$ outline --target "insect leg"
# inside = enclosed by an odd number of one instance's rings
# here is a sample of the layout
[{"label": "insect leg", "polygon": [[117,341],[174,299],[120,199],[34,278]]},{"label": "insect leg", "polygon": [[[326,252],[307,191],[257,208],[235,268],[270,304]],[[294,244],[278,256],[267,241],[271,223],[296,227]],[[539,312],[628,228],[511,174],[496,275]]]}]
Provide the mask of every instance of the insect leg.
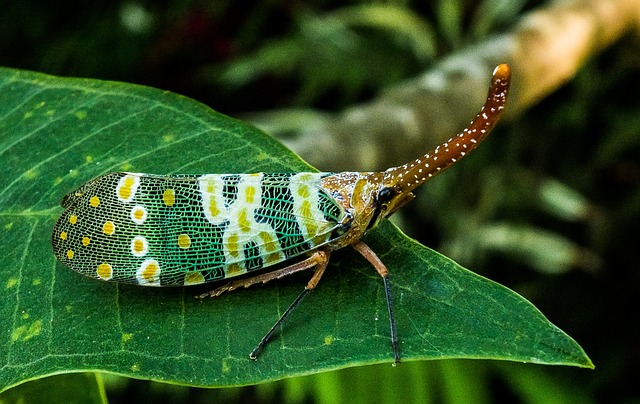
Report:
[{"label": "insect leg", "polygon": [[271,280],[278,279],[291,274],[319,265],[321,262],[328,261],[328,253],[321,251],[317,251],[307,258],[301,261],[275,271],[265,273],[249,278],[232,281],[218,288],[200,295],[196,298],[216,297],[226,292],[235,290],[242,287],[246,288],[258,283],[265,283]]},{"label": "insect leg", "polygon": [[265,335],[249,355],[251,359],[256,360],[259,355],[273,335],[279,328],[293,311],[309,293],[312,290],[316,287],[328,264],[329,260],[329,252],[318,251],[308,258],[311,259],[315,259],[316,268],[312,277],[304,289]]},{"label": "insect leg", "polygon": [[396,329],[392,298],[389,280],[389,273],[386,267],[372,249],[361,241],[352,244],[352,247],[362,255],[366,260],[370,262],[383,279],[388,309],[390,324],[391,336],[391,340],[394,352],[394,365],[400,362],[400,358],[397,333]]}]

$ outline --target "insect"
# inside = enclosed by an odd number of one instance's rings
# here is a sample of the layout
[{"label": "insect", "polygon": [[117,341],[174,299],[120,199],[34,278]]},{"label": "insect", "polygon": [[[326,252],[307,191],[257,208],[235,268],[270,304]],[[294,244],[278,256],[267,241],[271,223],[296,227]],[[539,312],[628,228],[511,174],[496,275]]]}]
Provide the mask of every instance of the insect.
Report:
[{"label": "insect", "polygon": [[304,289],[252,351],[249,357],[256,359],[267,343],[291,313],[319,282],[327,266],[332,251],[351,246],[368,260],[383,279],[390,321],[391,342],[396,364],[400,358],[388,270],[372,250],[360,240],[363,235],[414,197],[412,191],[477,147],[498,121],[505,104],[510,83],[510,68],[504,63],[495,68],[485,105],[468,127],[432,151],[409,163],[380,172],[215,174],[166,176],[123,172],[103,174],[63,197],[61,204],[65,209],[53,228],[52,243],[55,257],[66,266],[84,275],[102,280],[150,286],[178,286],[200,284],[247,274],[254,276],[236,279],[199,297],[217,296],[225,292],[278,278],[313,267],[313,275]]}]

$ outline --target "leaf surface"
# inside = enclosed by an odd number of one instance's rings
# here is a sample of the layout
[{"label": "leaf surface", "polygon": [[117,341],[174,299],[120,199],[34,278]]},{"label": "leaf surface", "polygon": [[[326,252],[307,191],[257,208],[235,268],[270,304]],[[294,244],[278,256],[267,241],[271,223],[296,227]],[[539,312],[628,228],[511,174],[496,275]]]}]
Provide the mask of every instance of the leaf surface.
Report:
[{"label": "leaf surface", "polygon": [[[203,301],[193,298],[212,286],[181,288],[149,288],[96,281],[70,271],[56,261],[49,245],[53,223],[62,210],[58,203],[64,195],[88,180],[108,171],[129,171],[163,174],[309,171],[310,167],[272,138],[249,125],[217,113],[190,99],[166,92],[128,84],[80,79],[66,79],[10,69],[0,69],[0,156],[5,174],[0,177],[0,251],[4,259],[0,271],[0,376],[0,390],[30,379],[55,373],[97,369],[135,377],[198,386],[224,386],[248,384],[357,365],[393,361],[382,280],[366,261],[349,248],[335,253],[320,286],[305,300],[256,362],[247,359],[250,351],[306,284],[310,272]],[[486,358],[592,367],[590,360],[576,342],[552,324],[526,300],[510,290],[464,269],[444,256],[410,240],[387,222],[364,238],[390,269],[402,360],[449,358]]]}]

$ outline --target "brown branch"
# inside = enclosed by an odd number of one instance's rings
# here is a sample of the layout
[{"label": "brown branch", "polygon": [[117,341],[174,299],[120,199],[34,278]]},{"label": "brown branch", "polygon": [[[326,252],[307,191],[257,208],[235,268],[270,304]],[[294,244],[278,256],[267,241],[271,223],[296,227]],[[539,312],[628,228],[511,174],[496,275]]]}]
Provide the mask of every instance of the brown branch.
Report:
[{"label": "brown branch", "polygon": [[483,102],[494,67],[500,63],[510,63],[513,73],[513,86],[505,115],[514,117],[531,106],[574,76],[585,60],[611,44],[627,32],[640,27],[640,0],[573,0],[553,2],[546,7],[526,14],[514,27],[512,31],[492,38],[443,59],[431,70],[382,94],[370,103],[355,106],[338,115],[310,121],[301,127],[299,138],[282,140],[310,163],[324,171],[354,170],[379,170],[399,164],[417,155],[463,128],[476,114]]}]

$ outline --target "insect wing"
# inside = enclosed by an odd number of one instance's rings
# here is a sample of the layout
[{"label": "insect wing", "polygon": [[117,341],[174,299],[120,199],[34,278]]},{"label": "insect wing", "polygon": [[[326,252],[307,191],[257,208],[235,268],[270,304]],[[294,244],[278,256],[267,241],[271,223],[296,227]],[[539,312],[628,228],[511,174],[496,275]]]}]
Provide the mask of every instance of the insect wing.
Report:
[{"label": "insect wing", "polygon": [[110,173],[92,180],[64,198],[61,205],[66,208],[54,227],[52,242],[55,255],[66,266],[85,275],[99,279],[153,286],[167,286],[197,284],[230,277],[265,268],[301,254],[332,240],[345,213],[319,185],[324,173],[276,174],[225,174],[162,176],[131,173]]}]

